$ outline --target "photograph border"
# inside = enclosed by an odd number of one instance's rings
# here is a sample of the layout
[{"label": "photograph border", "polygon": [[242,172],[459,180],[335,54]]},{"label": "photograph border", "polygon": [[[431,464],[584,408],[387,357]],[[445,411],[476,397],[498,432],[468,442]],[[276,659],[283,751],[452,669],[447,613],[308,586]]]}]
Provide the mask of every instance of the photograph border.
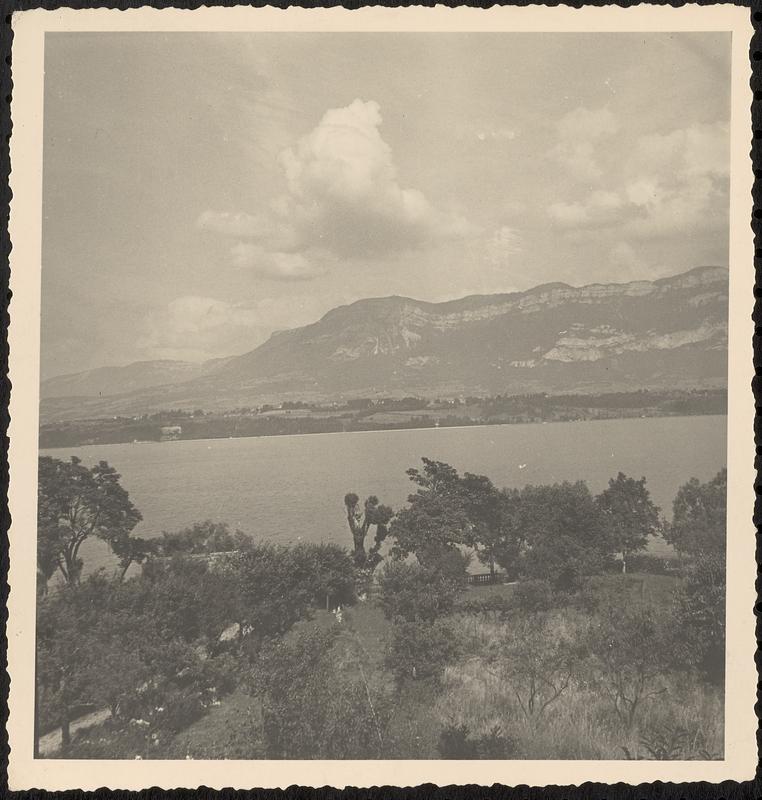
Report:
[{"label": "photograph border", "polygon": [[[28,10],[13,15],[12,123],[10,184],[13,191],[9,230],[14,249],[11,253],[10,355],[9,508],[12,521],[9,533],[8,670],[10,681],[8,732],[10,751],[8,775],[10,788],[71,789],[172,787],[205,785],[214,788],[285,787],[293,784],[336,787],[385,785],[392,779],[401,783],[533,785],[541,781],[561,786],[589,782],[705,781],[748,780],[755,776],[757,757],[755,712],[756,686],[754,622],[754,445],[749,434],[754,423],[752,336],[753,235],[748,221],[753,177],[749,155],[751,101],[749,47],[753,32],[747,7],[715,6],[560,7],[426,8],[287,8],[130,9]],[[32,758],[34,632],[36,496],[39,378],[43,80],[42,47],[45,31],[86,30],[370,30],[549,31],[560,30],[631,31],[730,30],[733,34],[733,75],[731,123],[730,280],[728,410],[728,528],[743,540],[728,548],[727,633],[728,644],[725,725],[725,759],[716,762],[574,761],[85,761]]]}]

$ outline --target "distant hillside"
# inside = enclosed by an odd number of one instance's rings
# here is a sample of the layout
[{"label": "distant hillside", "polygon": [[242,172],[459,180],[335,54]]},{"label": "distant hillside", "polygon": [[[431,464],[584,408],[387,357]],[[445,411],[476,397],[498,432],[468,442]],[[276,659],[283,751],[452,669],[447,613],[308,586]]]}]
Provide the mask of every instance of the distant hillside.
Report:
[{"label": "distant hillside", "polygon": [[68,397],[95,397],[108,396],[168,384],[178,383],[198,377],[206,372],[207,364],[170,360],[139,361],[125,366],[98,368],[78,373],[59,376],[48,379],[41,383],[41,396],[45,398]]},{"label": "distant hillside", "polygon": [[[666,279],[575,288],[562,283],[548,284],[520,293],[478,296],[437,304],[402,297],[372,298],[331,310],[315,324],[275,334],[259,347],[243,355],[201,365],[187,365],[180,362],[145,362],[111,370],[106,376],[57,378],[43,383],[43,416],[52,419],[86,415],[139,413],[169,407],[216,409],[297,397],[340,398],[351,396],[407,395],[436,396],[514,394],[545,391],[553,392],[622,391],[643,388],[725,386],[727,371],[728,270],[716,267],[703,267]],[[73,394],[92,398],[75,406],[61,395],[70,386]]]}]

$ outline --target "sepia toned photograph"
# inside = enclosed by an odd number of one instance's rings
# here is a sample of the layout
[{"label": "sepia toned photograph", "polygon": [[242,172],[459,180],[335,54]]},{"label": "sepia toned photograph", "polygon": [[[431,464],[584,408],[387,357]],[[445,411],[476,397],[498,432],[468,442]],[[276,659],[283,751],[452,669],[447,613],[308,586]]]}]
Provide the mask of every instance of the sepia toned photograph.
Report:
[{"label": "sepia toned photograph", "polygon": [[[386,783],[393,783],[396,762],[513,762],[722,763],[728,758],[729,698],[737,671],[754,665],[728,655],[727,590],[731,547],[753,554],[751,459],[737,468],[728,453],[753,430],[729,435],[729,402],[742,426],[751,401],[749,382],[728,395],[733,285],[744,326],[752,305],[750,265],[732,261],[734,42],[729,26],[697,30],[606,29],[580,30],[63,29],[42,31],[39,146],[38,352],[29,368],[27,463],[35,469],[24,524],[30,653],[25,747],[50,776],[67,762],[390,762]],[[739,581],[753,605],[753,565]],[[753,638],[753,622],[751,604],[738,615]]]}]

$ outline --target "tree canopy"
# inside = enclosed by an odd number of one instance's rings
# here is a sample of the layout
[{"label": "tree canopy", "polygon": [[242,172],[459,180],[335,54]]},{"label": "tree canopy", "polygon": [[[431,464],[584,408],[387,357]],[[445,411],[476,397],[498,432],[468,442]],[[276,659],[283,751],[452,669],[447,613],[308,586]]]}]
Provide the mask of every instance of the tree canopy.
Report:
[{"label": "tree canopy", "polygon": [[151,549],[143,540],[132,537],[133,530],[143,517],[129,499],[129,494],[120,484],[120,475],[103,459],[90,469],[83,465],[80,459],[74,456],[67,462],[44,455],[39,460],[38,489],[38,574],[44,586],[58,569],[68,584],[76,584],[80,578],[83,562],[79,554],[83,542],[93,536],[107,543],[112,551],[119,559],[124,571],[133,560],[142,560]]},{"label": "tree canopy", "polygon": [[628,555],[645,549],[649,537],[656,534],[660,527],[659,509],[651,500],[644,476],[638,481],[619,472],[616,478],[609,479],[608,487],[595,499],[608,533],[611,537],[613,546],[622,554],[622,571],[626,572]]},{"label": "tree canopy", "polygon": [[701,483],[697,478],[692,478],[679,489],[673,504],[673,520],[665,532],[665,537],[678,551],[693,556],[715,553],[724,553],[726,536],[727,490],[727,469],[722,469],[716,476],[706,483]]}]

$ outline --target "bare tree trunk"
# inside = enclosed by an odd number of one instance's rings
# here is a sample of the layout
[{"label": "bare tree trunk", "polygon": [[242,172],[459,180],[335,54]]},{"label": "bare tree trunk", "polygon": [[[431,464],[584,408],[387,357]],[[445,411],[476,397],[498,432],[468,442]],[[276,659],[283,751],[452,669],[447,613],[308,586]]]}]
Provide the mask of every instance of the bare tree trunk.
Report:
[{"label": "bare tree trunk", "polygon": [[62,713],[61,726],[62,739],[61,740],[61,751],[63,755],[67,754],[70,747],[71,741],[69,710],[67,707]]}]

